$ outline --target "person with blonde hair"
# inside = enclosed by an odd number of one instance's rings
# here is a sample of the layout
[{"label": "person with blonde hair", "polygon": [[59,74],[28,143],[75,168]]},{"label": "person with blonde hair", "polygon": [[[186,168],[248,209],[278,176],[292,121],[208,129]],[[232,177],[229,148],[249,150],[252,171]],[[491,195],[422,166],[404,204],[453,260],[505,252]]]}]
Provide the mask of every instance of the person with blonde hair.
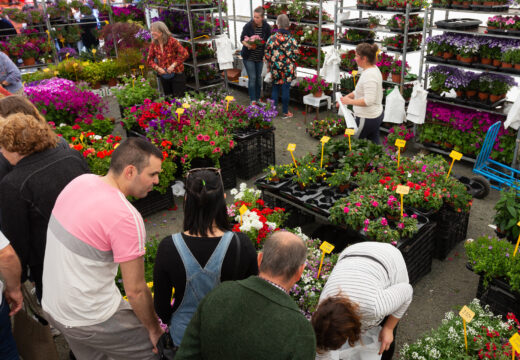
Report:
[{"label": "person with blonde hair", "polygon": [[172,35],[166,25],[162,21],[157,21],[151,24],[150,29],[152,38],[152,42],[150,46],[147,61],[148,65],[158,73],[163,90],[165,96],[169,96],[180,97],[184,96],[186,79],[184,73],[184,62],[189,56],[188,52]]},{"label": "person with blonde hair", "polygon": [[3,234],[8,238],[19,257],[22,265],[22,282],[28,278],[28,270],[30,270],[30,277],[35,283],[37,297],[41,301],[43,263],[48,222],[57,197],[63,188],[74,178],[89,171],[87,164],[82,155],[78,152],[58,146],[58,137],[47,123],[29,115],[18,113],[0,119],[0,152],[14,168],[0,181],[0,214]]}]

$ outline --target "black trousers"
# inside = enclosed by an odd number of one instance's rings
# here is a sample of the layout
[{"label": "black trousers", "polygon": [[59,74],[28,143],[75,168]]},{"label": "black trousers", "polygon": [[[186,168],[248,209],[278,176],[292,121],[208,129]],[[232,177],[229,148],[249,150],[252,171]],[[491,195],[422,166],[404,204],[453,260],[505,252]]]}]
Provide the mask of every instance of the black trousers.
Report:
[{"label": "black trousers", "polygon": [[163,89],[164,95],[168,97],[180,98],[184,96],[186,89],[186,78],[184,73],[176,73],[173,79],[166,80],[159,76],[160,81]]},{"label": "black trousers", "polygon": [[[379,129],[383,120],[384,116],[384,110],[379,117],[375,118],[365,118],[364,124],[360,134],[358,138],[361,139],[367,139],[377,144],[381,144],[379,133],[381,133]],[[356,116],[355,120],[358,126],[360,126],[361,121],[360,117]]]}]

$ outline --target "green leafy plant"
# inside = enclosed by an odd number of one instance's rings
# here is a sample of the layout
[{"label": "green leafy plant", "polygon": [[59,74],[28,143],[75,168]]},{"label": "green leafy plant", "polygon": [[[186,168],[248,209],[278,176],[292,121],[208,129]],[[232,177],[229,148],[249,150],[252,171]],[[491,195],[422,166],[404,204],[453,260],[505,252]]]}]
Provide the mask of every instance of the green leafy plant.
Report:
[{"label": "green leafy plant", "polygon": [[294,163],[278,165],[271,165],[267,168],[262,171],[266,173],[266,180],[272,182],[277,182],[283,179],[293,176],[295,173]]},{"label": "green leafy plant", "polygon": [[326,182],[331,186],[339,187],[343,185],[347,185],[350,183],[353,169],[348,165],[344,165],[343,167],[335,171],[332,175],[327,178]]},{"label": "green leafy plant", "polygon": [[151,86],[147,79],[141,76],[136,77],[123,77],[121,84],[111,89],[111,91],[116,97],[120,106],[123,107],[128,107],[134,105],[138,105],[143,103],[145,99],[149,99],[153,100],[158,94],[156,89]]},{"label": "green leafy plant", "polygon": [[497,227],[497,231],[513,238],[513,239],[517,239],[520,233],[520,227],[516,225],[520,220],[520,197],[515,189],[511,187],[500,192],[500,198],[493,209],[496,211],[493,222]]}]

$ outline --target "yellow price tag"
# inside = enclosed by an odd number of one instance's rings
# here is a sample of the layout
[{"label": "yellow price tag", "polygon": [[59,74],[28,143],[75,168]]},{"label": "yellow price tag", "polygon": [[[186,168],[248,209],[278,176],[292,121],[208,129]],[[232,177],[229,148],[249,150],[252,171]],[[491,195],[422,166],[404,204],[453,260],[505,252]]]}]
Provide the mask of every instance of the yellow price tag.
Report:
[{"label": "yellow price tag", "polygon": [[191,106],[187,103],[183,103],[182,106],[182,108],[187,109],[191,108],[189,107]]},{"label": "yellow price tag", "polygon": [[324,144],[328,142],[330,139],[331,138],[327,136],[323,136],[320,141]]},{"label": "yellow price tag", "polygon": [[232,96],[227,96],[226,95],[225,100],[229,102],[229,101],[233,101],[234,99],[234,97]]},{"label": "yellow price tag", "polygon": [[241,215],[243,215],[246,211],[247,213],[248,209],[246,205],[242,205],[239,209],[240,216]]},{"label": "yellow price tag", "polygon": [[183,114],[185,110],[183,109],[185,108],[178,108],[177,110],[176,108],[176,113],[179,114]]},{"label": "yellow price tag", "polygon": [[320,245],[320,250],[321,250],[325,253],[330,254],[335,247],[335,246],[325,241]]},{"label": "yellow price tag", "polygon": [[43,70],[44,72],[48,72],[51,70],[47,68],[44,68]]},{"label": "yellow price tag", "polygon": [[321,153],[320,168],[324,167],[323,166],[323,163],[324,147],[326,143],[330,140],[330,137],[326,136],[323,136],[320,141],[321,141],[322,145]]},{"label": "yellow price tag", "polygon": [[289,143],[287,149],[290,153],[291,152],[295,151],[296,147],[296,144],[292,143],[290,145]]},{"label": "yellow price tag", "polygon": [[453,150],[453,152],[452,150],[449,156],[453,159],[458,161],[459,159],[460,161],[463,155],[462,153],[458,152]]},{"label": "yellow price tag", "polygon": [[471,322],[475,315],[475,313],[470,309],[466,306],[465,306],[460,310],[459,314],[463,320],[464,319],[467,323]]},{"label": "yellow price tag", "polygon": [[408,195],[409,194],[410,186],[398,185],[396,191],[397,194],[406,195]]},{"label": "yellow price tag", "polygon": [[84,137],[84,135],[82,132],[80,136],[80,141],[83,141]]},{"label": "yellow price tag", "polygon": [[74,68],[78,67],[78,63],[74,63],[73,66]]},{"label": "yellow price tag", "polygon": [[270,170],[272,176],[276,176],[277,174],[277,172],[273,169],[275,168],[271,168],[271,172]]},{"label": "yellow price tag", "polygon": [[139,65],[139,69],[144,69],[144,65]]},{"label": "yellow price tag", "polygon": [[57,76],[59,75],[59,72],[58,71],[54,71],[54,75]]},{"label": "yellow price tag", "polygon": [[171,300],[171,306],[173,306],[174,300],[175,289],[176,288],[172,287]]},{"label": "yellow price tag", "polygon": [[357,70],[353,70],[351,73],[353,78],[354,86],[355,88],[356,84],[356,77],[358,73],[358,71]]},{"label": "yellow price tag", "polygon": [[107,20],[105,20],[105,24],[107,24],[108,26],[109,22],[108,20]]},{"label": "yellow price tag", "polygon": [[68,51],[66,54],[67,59],[69,57],[70,53]]},{"label": "yellow price tag", "polygon": [[[515,257],[519,247],[520,243],[520,235],[519,235],[515,248],[514,252],[513,257]],[[518,226],[520,227],[520,222],[518,222],[517,225]]]},{"label": "yellow price tag", "polygon": [[94,55],[95,55],[97,51],[96,49],[92,49],[93,56]]},{"label": "yellow price tag", "polygon": [[355,130],[353,129],[347,128],[345,131],[345,135],[353,136],[355,134]]},{"label": "yellow price tag", "polygon": [[396,146],[400,148],[402,148],[406,146],[406,141],[402,139],[396,139],[395,143],[395,147]]},{"label": "yellow price tag", "polygon": [[515,352],[520,353],[520,335],[519,333],[515,333],[509,340],[509,341],[512,347]]}]

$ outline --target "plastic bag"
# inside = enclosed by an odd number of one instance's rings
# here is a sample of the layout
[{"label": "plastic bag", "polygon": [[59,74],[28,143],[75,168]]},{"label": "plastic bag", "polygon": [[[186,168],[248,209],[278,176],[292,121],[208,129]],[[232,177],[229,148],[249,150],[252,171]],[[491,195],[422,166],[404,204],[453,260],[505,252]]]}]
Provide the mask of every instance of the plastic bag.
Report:
[{"label": "plastic bag", "polygon": [[271,72],[269,72],[265,75],[264,79],[264,82],[269,83],[273,82],[272,81],[272,76]]},{"label": "plastic bag", "polygon": [[387,122],[392,123],[399,124],[403,123],[406,119],[405,105],[405,101],[396,85],[391,92],[386,98],[386,103],[383,122]]},{"label": "plastic bag", "polygon": [[358,127],[352,112],[343,104],[341,102],[342,95],[341,92],[336,92],[336,99],[339,105],[339,108],[338,115],[343,115],[345,119],[347,129],[348,128],[354,129],[356,134],[358,131]]},{"label": "plastic bag", "polygon": [[184,184],[182,181],[176,181],[171,187],[172,192],[174,196],[183,196],[185,195],[185,191]]},{"label": "plastic bag", "polygon": [[414,86],[410,101],[408,107],[407,116],[407,120],[417,124],[423,124],[425,120],[426,111],[427,105],[427,91],[425,91],[421,84],[417,83]]},{"label": "plastic bag", "polygon": [[510,126],[517,131],[520,127],[520,95],[519,95],[514,103],[507,116],[507,118],[504,124],[505,129],[506,129]]}]

